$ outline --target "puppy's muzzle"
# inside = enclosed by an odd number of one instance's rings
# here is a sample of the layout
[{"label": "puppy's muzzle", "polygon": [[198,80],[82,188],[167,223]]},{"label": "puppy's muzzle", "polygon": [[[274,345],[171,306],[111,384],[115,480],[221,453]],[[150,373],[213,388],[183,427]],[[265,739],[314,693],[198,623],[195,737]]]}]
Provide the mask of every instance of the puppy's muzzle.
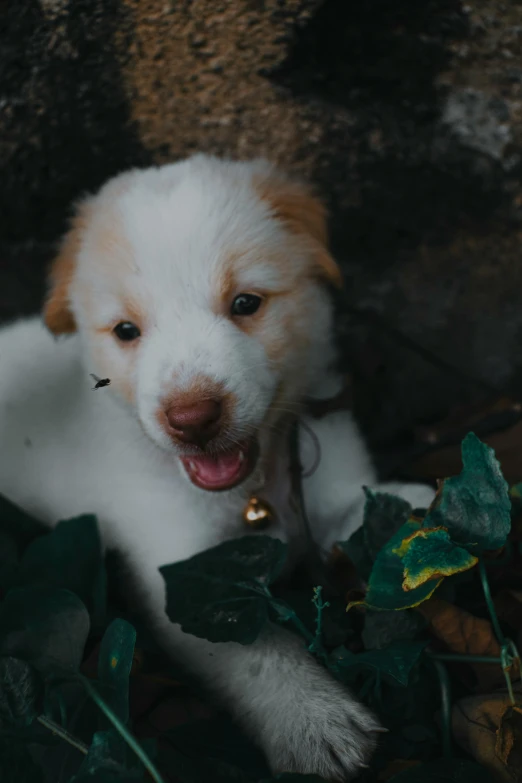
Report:
[{"label": "puppy's muzzle", "polygon": [[194,402],[189,405],[172,405],[166,412],[166,417],[171,435],[179,442],[197,446],[202,448],[219,433],[223,407],[221,398],[213,398]]}]

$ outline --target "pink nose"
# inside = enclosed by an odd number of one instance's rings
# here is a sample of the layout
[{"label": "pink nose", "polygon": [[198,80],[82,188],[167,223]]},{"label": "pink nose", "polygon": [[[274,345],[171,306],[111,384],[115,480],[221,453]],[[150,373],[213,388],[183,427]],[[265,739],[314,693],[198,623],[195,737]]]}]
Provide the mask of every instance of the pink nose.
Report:
[{"label": "pink nose", "polygon": [[209,399],[187,406],[173,406],[167,410],[166,415],[171,430],[177,439],[184,443],[193,444],[201,446],[206,444],[217,432],[222,410],[221,401],[216,399]]}]

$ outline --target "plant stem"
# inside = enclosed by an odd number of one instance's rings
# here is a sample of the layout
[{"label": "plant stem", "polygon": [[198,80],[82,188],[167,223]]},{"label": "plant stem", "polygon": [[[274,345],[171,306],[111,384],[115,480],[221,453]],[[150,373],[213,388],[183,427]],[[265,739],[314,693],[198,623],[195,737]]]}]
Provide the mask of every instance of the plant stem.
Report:
[{"label": "plant stem", "polygon": [[506,645],[506,640],[501,630],[498,618],[491,594],[485,566],[483,560],[479,558],[479,570],[482,588],[486,602],[491,618],[494,631],[498,641],[501,647]]},{"label": "plant stem", "polygon": [[451,685],[446,668],[443,663],[434,656],[430,656],[435,667],[439,680],[441,692],[442,731],[442,738],[443,756],[446,758],[451,758],[452,754],[451,729]]},{"label": "plant stem", "polygon": [[164,783],[163,778],[145,752],[123,723],[106,703],[89,681],[87,678],[81,676],[80,680],[87,691],[93,700],[111,722],[116,729],[135,754],[140,760],[149,773],[153,780],[157,783]]},{"label": "plant stem", "polygon": [[53,720],[43,715],[41,715],[36,718],[37,722],[49,730],[55,735],[59,737],[85,755],[87,755],[89,749],[87,745],[80,740],[76,738]]},{"label": "plant stem", "polygon": [[510,700],[512,705],[516,704],[511,678],[511,669],[515,660],[518,660],[520,665],[520,656],[513,642],[505,637],[501,629],[489,586],[486,569],[483,560],[479,558],[479,570],[483,592],[491,619],[494,631],[498,642],[501,648],[501,656],[500,661],[503,671]]}]

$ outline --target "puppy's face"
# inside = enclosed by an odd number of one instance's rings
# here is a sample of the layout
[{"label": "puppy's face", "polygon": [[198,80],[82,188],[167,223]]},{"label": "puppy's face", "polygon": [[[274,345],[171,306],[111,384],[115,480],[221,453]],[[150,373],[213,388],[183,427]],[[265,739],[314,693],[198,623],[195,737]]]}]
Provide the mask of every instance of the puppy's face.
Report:
[{"label": "puppy's face", "polygon": [[86,352],[86,371],[112,379],[110,388],[132,411],[155,444],[179,458],[191,483],[207,491],[227,490],[247,479],[260,455],[265,456],[284,419],[297,412],[302,399],[327,372],[331,359],[331,308],[325,282],[339,283],[339,273],[326,248],[323,210],[305,189],[280,177],[265,163],[234,163],[198,156],[176,165],[130,173],[116,178],[80,208],[51,273],[51,288],[44,315],[47,325],[56,334],[78,330]]}]

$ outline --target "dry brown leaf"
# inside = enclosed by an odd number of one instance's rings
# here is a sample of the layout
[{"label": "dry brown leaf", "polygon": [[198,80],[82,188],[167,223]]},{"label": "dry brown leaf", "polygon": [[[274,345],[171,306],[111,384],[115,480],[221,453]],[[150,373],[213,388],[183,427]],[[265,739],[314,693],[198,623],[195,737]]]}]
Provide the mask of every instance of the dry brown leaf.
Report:
[{"label": "dry brown leaf", "polygon": [[[491,624],[488,620],[477,617],[443,600],[432,598],[415,608],[429,621],[431,630],[436,637],[445,643],[449,650],[456,653],[493,657],[500,657],[500,647],[497,641]],[[470,663],[482,689],[490,689],[504,681],[502,668],[493,664]],[[511,674],[513,680],[519,676],[518,666],[513,666]]]},{"label": "dry brown leaf", "polygon": [[502,716],[496,738],[495,752],[497,757],[506,767],[513,777],[513,779],[518,781],[522,780],[522,707],[509,705]]},{"label": "dry brown leaf", "polygon": [[[461,452],[460,442],[454,445],[442,446],[416,459],[404,468],[403,472],[408,479],[432,482],[443,476],[450,476],[459,474],[462,469]],[[496,432],[486,436],[481,436],[482,441],[493,448],[507,482],[511,485],[521,480],[520,467],[522,460],[522,422],[518,422],[507,429]]]},{"label": "dry brown leaf", "polygon": [[[481,764],[488,769],[499,783],[512,783],[517,780],[501,757],[496,754],[497,734],[502,718],[510,704],[509,696],[505,693],[469,697],[456,702],[452,710],[452,729],[455,740],[464,751],[472,756]],[[506,746],[510,742],[506,736]]]}]

